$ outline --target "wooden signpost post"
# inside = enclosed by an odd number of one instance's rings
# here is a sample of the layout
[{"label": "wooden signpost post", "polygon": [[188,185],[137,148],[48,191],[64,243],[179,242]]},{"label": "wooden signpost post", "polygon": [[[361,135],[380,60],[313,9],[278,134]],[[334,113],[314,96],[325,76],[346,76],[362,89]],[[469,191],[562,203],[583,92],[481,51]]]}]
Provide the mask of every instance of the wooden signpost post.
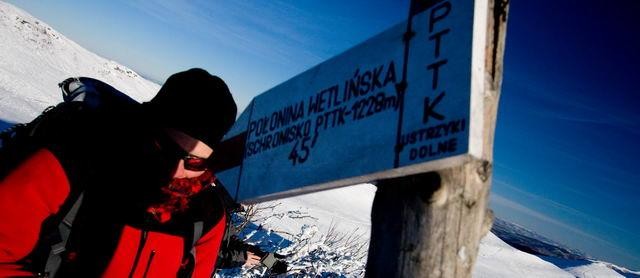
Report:
[{"label": "wooden signpost post", "polygon": [[367,269],[367,277],[470,277],[479,241],[492,225],[487,212],[487,199],[490,186],[494,129],[502,75],[502,59],[506,26],[507,0],[425,0],[412,2],[409,19],[335,57],[330,59],[254,98],[225,139],[216,156],[224,159],[214,163],[218,176],[232,195],[243,202],[258,202],[367,182],[377,183],[378,187],[372,211],[372,230]]}]

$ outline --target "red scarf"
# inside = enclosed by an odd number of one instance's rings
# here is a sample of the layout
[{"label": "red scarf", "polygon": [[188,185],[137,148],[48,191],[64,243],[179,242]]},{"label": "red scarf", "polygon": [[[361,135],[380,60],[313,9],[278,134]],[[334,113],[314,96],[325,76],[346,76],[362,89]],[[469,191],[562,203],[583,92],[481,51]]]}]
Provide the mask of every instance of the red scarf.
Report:
[{"label": "red scarf", "polygon": [[191,197],[201,191],[205,187],[211,185],[216,179],[212,172],[207,170],[201,175],[194,178],[189,178],[173,179],[169,185],[161,188],[161,191],[165,197],[163,202],[159,204],[150,206],[146,211],[153,215],[155,219],[161,223],[165,223],[169,221],[174,213],[185,211],[188,207],[189,202]]}]

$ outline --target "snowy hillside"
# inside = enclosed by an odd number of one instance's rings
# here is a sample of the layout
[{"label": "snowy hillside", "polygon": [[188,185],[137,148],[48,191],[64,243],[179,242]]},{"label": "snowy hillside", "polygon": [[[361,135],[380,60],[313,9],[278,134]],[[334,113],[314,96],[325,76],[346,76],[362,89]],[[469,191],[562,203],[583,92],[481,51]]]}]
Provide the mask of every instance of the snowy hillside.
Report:
[{"label": "snowy hillside", "polygon": [[[242,235],[248,242],[286,255],[291,268],[291,273],[309,276],[360,277],[364,275],[370,228],[370,211],[376,187],[365,184],[259,204],[250,211],[252,221]],[[6,3],[0,1],[0,130],[11,123],[28,121],[40,113],[45,107],[60,102],[61,98],[57,83],[71,76],[89,76],[105,81],[139,101],[148,100],[156,93],[160,86],[145,79],[126,67],[92,53],[63,36],[45,23]],[[517,226],[498,221],[494,233],[490,233],[482,240],[473,277],[624,277],[640,277],[640,273],[630,271],[607,263],[586,259],[579,253],[541,239],[530,232]],[[262,276],[264,269],[235,270],[222,271],[218,276],[227,277]]]},{"label": "snowy hillside", "polygon": [[[336,225],[335,230],[343,235],[361,235],[360,240],[368,241],[370,224],[369,217],[372,201],[375,194],[375,186],[365,184],[290,198],[261,204],[265,209],[261,218],[265,229],[279,232],[286,239],[291,240],[291,235],[298,235],[302,231],[317,230],[316,237],[308,247],[321,249],[324,238],[332,225]],[[637,273],[616,271],[616,267],[605,263],[583,259],[578,259],[579,253],[574,254],[573,259],[563,259],[551,257],[541,257],[521,251],[511,246],[491,232],[481,240],[477,262],[472,277],[494,278],[505,277],[625,277],[637,277]],[[361,262],[355,262],[347,256],[337,256],[333,254],[334,265],[326,264],[318,267],[326,273],[337,273],[344,274],[348,277],[359,276],[363,273],[367,257],[361,258]],[[290,260],[296,264],[305,255],[313,251],[303,249]],[[516,226],[503,221],[497,220],[504,232],[504,228]],[[532,232],[519,228],[514,231],[526,233],[531,236]],[[350,272],[344,273],[345,266],[351,266]],[[550,244],[552,250],[559,249],[558,245]],[[285,252],[296,248],[283,248]],[[552,251],[540,251],[550,253]]]},{"label": "snowy hillside", "polygon": [[538,256],[538,257],[559,267],[577,277],[621,277],[640,278],[640,273],[628,270],[609,263],[603,262],[590,258],[582,252],[571,249],[539,235],[521,226],[498,219],[495,219],[491,232],[508,244],[521,251]]},{"label": "snowy hillside", "polygon": [[[358,261],[339,252],[328,253],[323,243],[329,230],[340,235],[355,236],[360,240],[368,242],[370,223],[369,217],[375,189],[372,185],[365,184],[269,202],[260,205],[265,208],[260,219],[264,229],[280,232],[284,240],[296,241],[291,235],[300,235],[309,236],[309,231],[317,231],[314,239],[308,240],[307,248],[291,247],[281,249],[285,252],[293,250],[299,252],[289,260],[295,263],[305,263],[301,258],[313,252],[331,255],[325,264],[319,264],[314,267],[327,273],[339,273],[351,277],[362,277],[367,257],[363,257]],[[604,277],[627,277],[636,278],[640,277],[640,272],[635,272],[607,263],[587,258],[580,252],[566,248],[519,226],[497,219],[494,228],[481,241],[476,265],[472,277],[494,278],[507,277],[575,277],[581,278]],[[535,250],[534,254],[519,250],[509,244],[515,245],[522,249]],[[510,244],[499,238],[494,232],[508,240]]]},{"label": "snowy hillside", "polygon": [[57,84],[67,78],[75,76],[86,76],[105,81],[121,91],[125,92],[138,101],[150,99],[159,90],[159,85],[142,78],[134,71],[116,62],[105,59],[85,49],[58,32],[45,23],[35,18],[26,12],[7,3],[0,1],[0,129],[7,127],[7,123],[25,122],[30,120],[42,112],[45,107],[63,101]]}]

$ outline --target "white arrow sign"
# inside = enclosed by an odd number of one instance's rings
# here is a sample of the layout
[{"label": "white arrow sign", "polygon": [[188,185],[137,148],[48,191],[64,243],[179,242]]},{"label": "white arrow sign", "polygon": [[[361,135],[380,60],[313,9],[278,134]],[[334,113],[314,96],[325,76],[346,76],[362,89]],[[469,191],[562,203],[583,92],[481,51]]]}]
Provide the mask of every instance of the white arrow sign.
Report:
[{"label": "white arrow sign", "polygon": [[[478,28],[474,33],[474,1],[426,1],[407,22],[399,24],[351,49],[318,65],[254,98],[227,135],[217,154],[223,161],[217,161],[218,177],[238,200],[258,201],[277,198],[335,187],[436,170],[465,162],[471,154],[478,157],[481,153],[482,117],[482,109],[481,81],[484,62],[484,29]],[[475,12],[486,17],[486,7]]]}]

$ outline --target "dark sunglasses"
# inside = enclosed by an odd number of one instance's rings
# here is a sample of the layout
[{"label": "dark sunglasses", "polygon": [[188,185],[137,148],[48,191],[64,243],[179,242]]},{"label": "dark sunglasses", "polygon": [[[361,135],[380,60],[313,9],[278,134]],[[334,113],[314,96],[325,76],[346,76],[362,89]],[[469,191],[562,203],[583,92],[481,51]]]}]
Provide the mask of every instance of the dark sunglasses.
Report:
[{"label": "dark sunglasses", "polygon": [[184,169],[192,171],[205,171],[208,167],[208,159],[192,155],[183,149],[167,135],[160,135],[156,137],[156,145],[163,154],[168,157],[174,159],[178,161],[183,159],[184,165]]},{"label": "dark sunglasses", "polygon": [[207,159],[191,155],[187,153],[186,155],[181,158],[184,162],[184,167],[186,170],[197,171],[204,171],[208,168],[208,164]]}]

